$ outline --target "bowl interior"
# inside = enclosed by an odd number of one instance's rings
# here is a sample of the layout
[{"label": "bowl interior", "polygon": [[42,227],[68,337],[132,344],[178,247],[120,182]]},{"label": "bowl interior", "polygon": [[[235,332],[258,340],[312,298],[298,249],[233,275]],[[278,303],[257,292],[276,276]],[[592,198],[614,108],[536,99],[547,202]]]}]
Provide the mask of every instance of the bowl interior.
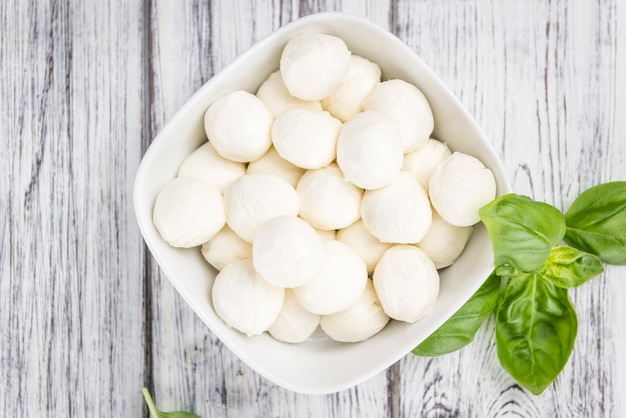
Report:
[{"label": "bowl interior", "polygon": [[166,183],[175,177],[179,166],[185,157],[206,140],[203,125],[203,114],[215,99],[234,90],[243,89],[254,93],[263,80],[278,67],[280,54],[288,39],[300,32],[317,32],[331,34],[342,38],[353,53],[363,56],[379,64],[383,72],[383,79],[399,78],[417,85],[428,98],[434,113],[435,130],[432,136],[447,143],[452,150],[464,152],[479,158],[495,175],[499,195],[510,192],[510,187],[502,166],[486,138],[459,102],[430,69],[403,43],[385,30],[365,20],[341,13],[324,13],[303,18],[285,26],[257,43],[204,85],[165,126],[152,143],[139,166],[134,185],[134,200],[136,216],[145,241],[157,262],[176,288],[196,313],[229,349],[255,370],[273,382],[292,390],[305,393],[330,393],[350,387],[387,368],[406,354],[449,318],[480,286],[493,268],[493,255],[488,235],[482,225],[477,225],[465,251],[456,263],[442,271],[440,292],[436,305],[428,316],[414,324],[391,321],[385,329],[370,339],[356,344],[336,343],[318,332],[307,342],[294,345],[278,342],[266,334],[250,338],[226,326],[215,313],[211,304],[210,291],[216,273],[204,260],[198,249],[175,249],[162,240],[152,223],[152,210],[157,195]]}]

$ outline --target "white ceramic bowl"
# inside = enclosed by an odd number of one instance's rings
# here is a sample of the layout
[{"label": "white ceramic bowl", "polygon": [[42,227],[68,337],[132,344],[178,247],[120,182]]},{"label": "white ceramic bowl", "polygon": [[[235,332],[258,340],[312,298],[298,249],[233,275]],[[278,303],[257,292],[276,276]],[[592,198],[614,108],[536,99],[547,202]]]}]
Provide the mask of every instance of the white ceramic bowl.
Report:
[{"label": "white ceramic bowl", "polygon": [[203,115],[210,104],[219,97],[236,89],[243,89],[254,93],[265,78],[278,67],[280,54],[288,39],[301,32],[317,32],[331,34],[342,38],[353,53],[361,55],[379,64],[383,72],[383,79],[399,78],[417,85],[427,97],[434,113],[435,125],[433,136],[448,143],[452,150],[468,153],[480,159],[495,175],[499,195],[510,192],[510,187],[502,166],[489,143],[472,118],[440,80],[408,47],[390,33],[363,19],[340,13],[323,13],[302,18],[285,26],[257,43],[211,79],[187,102],[159,133],[145,154],[137,172],[134,187],[134,203],[137,219],[144,238],[155,259],[175,287],[196,313],[219,339],[242,360],[267,379],[294,391],[312,394],[332,393],[355,385],[384,370],[404,356],[449,318],[478,288],[490,273],[493,265],[493,255],[489,238],[483,226],[477,226],[463,254],[455,264],[442,272],[440,294],[432,311],[423,319],[413,324],[391,321],[385,329],[368,340],[354,344],[334,342],[318,332],[308,342],[293,345],[279,342],[266,334],[250,338],[227,326],[216,314],[211,303],[210,291],[216,272],[204,261],[199,249],[177,249],[170,246],[160,237],[152,222],[152,211],[156,196],[166,183],[175,177],[179,166],[185,157],[206,140],[203,124]]}]

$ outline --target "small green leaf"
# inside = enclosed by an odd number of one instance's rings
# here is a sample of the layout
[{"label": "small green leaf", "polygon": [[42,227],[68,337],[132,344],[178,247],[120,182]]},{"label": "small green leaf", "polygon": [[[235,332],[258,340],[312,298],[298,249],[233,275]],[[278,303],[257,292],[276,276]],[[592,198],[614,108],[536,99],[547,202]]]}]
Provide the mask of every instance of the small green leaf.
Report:
[{"label": "small green leaf", "polygon": [[595,255],[583,252],[572,247],[564,246],[559,246],[553,248],[547,262],[542,276],[558,287],[567,288],[577,287],[600,274],[605,270],[600,259]]},{"label": "small green leaf", "polygon": [[200,416],[190,412],[182,411],[165,412],[158,410],[155,406],[152,398],[147,388],[145,386],[142,390],[146,403],[150,412],[150,417],[153,418],[201,418]]},{"label": "small green leaf", "polygon": [[508,194],[495,199],[480,209],[479,214],[489,233],[494,250],[495,266],[509,265],[523,272],[531,272],[539,270],[545,263],[550,253],[550,249],[562,240],[565,233],[565,218],[559,210],[549,204],[534,201],[528,197],[515,194]]},{"label": "small green leaf", "polygon": [[449,353],[457,350],[469,344],[473,339],[477,331],[494,310],[497,302],[500,287],[501,279],[493,273],[492,273],[483,284],[465,304],[450,318],[438,329],[419,345],[412,350],[412,354],[424,356],[436,356]]},{"label": "small green leaf", "polygon": [[565,241],[570,245],[587,252],[597,255],[604,261],[610,264],[621,265],[626,265],[626,181],[605,183],[591,188],[582,193],[573,203],[565,215],[567,227]]},{"label": "small green leaf", "polygon": [[497,267],[495,271],[497,276],[502,277],[511,278],[523,276],[527,275],[527,273],[523,272],[512,266],[508,265],[504,265]]},{"label": "small green leaf", "polygon": [[496,316],[496,341],[498,357],[503,368],[519,383],[534,394],[540,394],[554,381],[567,362],[573,349],[577,331],[577,318],[566,289],[557,287],[537,274],[530,275],[510,280],[498,305]]}]

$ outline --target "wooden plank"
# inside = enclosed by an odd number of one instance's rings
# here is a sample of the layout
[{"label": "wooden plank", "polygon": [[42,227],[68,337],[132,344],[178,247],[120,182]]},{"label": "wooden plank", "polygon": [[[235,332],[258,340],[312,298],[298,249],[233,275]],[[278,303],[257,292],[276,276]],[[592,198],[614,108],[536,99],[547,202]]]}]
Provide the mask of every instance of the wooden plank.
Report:
[{"label": "wooden plank", "polygon": [[1,152],[3,160],[0,187],[2,223],[0,230],[0,332],[0,375],[3,381],[0,397],[1,416],[138,416],[142,409],[140,390],[143,371],[141,331],[142,296],[139,266],[143,248],[132,210],[130,190],[140,151],[141,118],[141,11],[135,4],[70,2],[4,1],[0,5],[0,96],[3,110],[0,119]]},{"label": "wooden plank", "polygon": [[[152,265],[153,285],[152,353],[154,373],[154,391],[158,402],[165,410],[185,408],[207,416],[387,416],[387,374],[383,373],[355,388],[336,394],[325,396],[306,396],[283,389],[260,377],[225,348],[185,304],[157,268]],[[154,94],[152,106],[156,129],[160,128],[201,84],[256,41],[304,12],[298,5],[278,2],[226,2],[200,3],[188,8],[158,2],[153,4],[152,27]]]},{"label": "wooden plank", "polygon": [[[502,158],[515,191],[566,208],[580,191],[600,182],[625,178],[623,169],[615,170],[616,165],[623,167],[624,142],[613,137],[625,125],[614,116],[624,112],[623,85],[615,82],[624,71],[624,60],[616,45],[624,39],[623,29],[618,37],[617,3],[565,2],[458,2],[447,8],[434,8],[424,3],[398,1],[398,34],[429,63],[476,118]],[[429,416],[454,415],[478,417],[512,414],[527,416],[619,416],[625,413],[618,394],[624,382],[614,364],[615,354],[624,343],[624,311],[615,295],[623,294],[625,286],[611,267],[603,277],[570,292],[579,314],[579,332],[575,351],[560,377],[540,398],[521,390],[508,375],[500,370],[496,359],[492,325],[481,331],[473,344],[459,352],[433,359],[407,357],[402,363],[402,411],[405,416]]]}]

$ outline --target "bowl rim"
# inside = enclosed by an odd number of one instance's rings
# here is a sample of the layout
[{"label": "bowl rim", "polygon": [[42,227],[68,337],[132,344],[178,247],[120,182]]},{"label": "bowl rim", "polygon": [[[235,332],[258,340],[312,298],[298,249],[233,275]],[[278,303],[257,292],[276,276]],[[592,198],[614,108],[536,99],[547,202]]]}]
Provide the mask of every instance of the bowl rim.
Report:
[{"label": "bowl rim", "polygon": [[[439,83],[440,92],[446,100],[454,103],[457,110],[471,126],[495,161],[495,167],[499,172],[494,174],[498,183],[498,195],[511,192],[511,187],[501,162],[497,156],[492,145],[471,115],[441,80],[421,59],[411,48],[390,32],[367,19],[344,12],[323,12],[302,17],[284,25],[261,39],[220,70],[198,89],[170,119],[165,123],[143,155],[135,176],[133,187],[133,199],[135,215],[144,240],[152,256],[177,291],[213,333],[240,359],[258,373],[278,385],[296,392],[311,394],[324,394],[336,392],[353,386],[364,381],[386,369],[406,355],[407,351],[398,352],[391,360],[373,367],[349,380],[326,384],[322,386],[304,386],[293,383],[273,374],[249,356],[223,332],[222,328],[213,326],[206,317],[200,314],[200,308],[183,288],[180,282],[172,278],[177,274],[170,270],[150,238],[153,233],[150,229],[151,218],[145,219],[143,202],[140,197],[142,184],[148,174],[144,161],[150,160],[174,128],[197,103],[210,87],[220,83],[233,68],[237,67],[254,55],[263,50],[287,33],[294,33],[298,30],[303,30],[312,25],[329,22],[351,24],[356,24],[371,31],[388,42],[393,42],[402,54],[408,54],[423,66],[422,70]],[[433,327],[428,335],[448,318],[443,318],[438,325]],[[465,299],[458,304],[457,309],[465,303]],[[480,283],[475,286],[474,291],[478,289]]]}]

